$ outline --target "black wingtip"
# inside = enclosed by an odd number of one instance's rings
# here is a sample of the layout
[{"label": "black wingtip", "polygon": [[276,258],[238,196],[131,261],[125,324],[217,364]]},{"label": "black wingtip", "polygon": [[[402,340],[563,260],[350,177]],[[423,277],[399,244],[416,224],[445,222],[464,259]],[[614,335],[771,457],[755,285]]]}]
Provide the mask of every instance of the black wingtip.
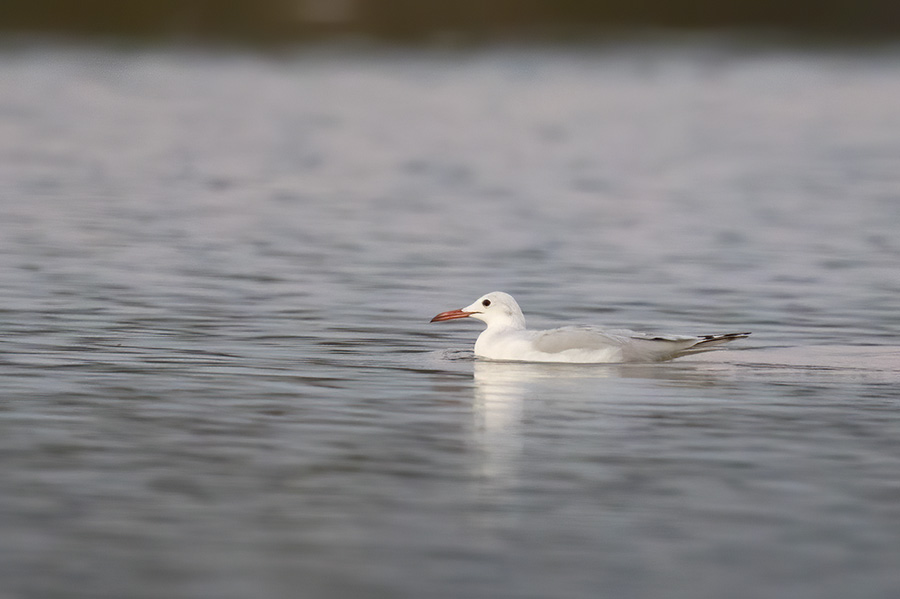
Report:
[{"label": "black wingtip", "polygon": [[705,340],[722,340],[729,339],[727,340],[745,338],[751,335],[751,332],[742,332],[738,333],[732,333],[712,335],[704,335],[698,336]]}]

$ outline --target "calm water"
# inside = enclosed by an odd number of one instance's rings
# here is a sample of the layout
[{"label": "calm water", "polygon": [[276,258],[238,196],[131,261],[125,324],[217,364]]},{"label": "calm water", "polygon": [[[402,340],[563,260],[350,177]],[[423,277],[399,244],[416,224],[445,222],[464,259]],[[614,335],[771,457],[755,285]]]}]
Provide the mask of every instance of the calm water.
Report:
[{"label": "calm water", "polygon": [[[664,598],[889,598],[900,591],[900,50],[799,52],[698,43],[568,50],[513,48],[452,53],[318,49],[280,55],[7,45],[0,53],[0,597],[171,598],[319,597]],[[533,326],[585,323],[676,333],[755,332],[732,350],[665,365],[549,366],[476,362],[470,354],[479,323],[427,324],[430,317],[496,289],[516,294]]]}]

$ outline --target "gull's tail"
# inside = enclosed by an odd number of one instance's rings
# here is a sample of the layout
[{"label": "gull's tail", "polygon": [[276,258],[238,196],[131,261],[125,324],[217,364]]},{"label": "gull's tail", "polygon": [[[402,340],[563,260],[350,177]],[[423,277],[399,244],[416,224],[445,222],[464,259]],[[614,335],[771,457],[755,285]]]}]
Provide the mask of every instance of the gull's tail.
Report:
[{"label": "gull's tail", "polygon": [[732,333],[717,335],[703,335],[699,336],[700,341],[689,347],[677,352],[673,357],[679,357],[718,349],[719,345],[736,340],[746,338],[752,333],[748,332],[741,333]]}]

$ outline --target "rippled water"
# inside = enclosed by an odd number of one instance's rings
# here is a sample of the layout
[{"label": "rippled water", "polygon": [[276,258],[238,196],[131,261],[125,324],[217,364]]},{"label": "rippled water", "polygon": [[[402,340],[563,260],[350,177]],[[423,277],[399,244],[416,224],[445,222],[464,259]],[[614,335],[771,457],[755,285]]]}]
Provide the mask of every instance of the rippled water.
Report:
[{"label": "rippled water", "polygon": [[[0,318],[0,597],[23,597],[706,597],[887,598],[900,593],[900,309],[900,53],[745,49],[702,43],[585,49],[513,48],[454,53],[315,49],[281,55],[7,45],[0,53]],[[496,289],[516,294],[533,326],[588,323],[673,333],[755,332],[731,350],[660,365],[551,366],[475,362],[471,353],[478,323],[427,324],[430,317]]]}]

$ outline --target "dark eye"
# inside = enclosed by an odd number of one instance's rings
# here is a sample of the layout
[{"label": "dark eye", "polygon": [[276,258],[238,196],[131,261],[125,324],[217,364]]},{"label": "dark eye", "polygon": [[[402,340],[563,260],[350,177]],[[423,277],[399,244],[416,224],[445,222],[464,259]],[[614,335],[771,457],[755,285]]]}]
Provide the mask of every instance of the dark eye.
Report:
[{"label": "dark eye", "polygon": [[482,305],[485,307],[487,307],[491,305],[491,301],[487,299],[485,299],[482,301]]}]

